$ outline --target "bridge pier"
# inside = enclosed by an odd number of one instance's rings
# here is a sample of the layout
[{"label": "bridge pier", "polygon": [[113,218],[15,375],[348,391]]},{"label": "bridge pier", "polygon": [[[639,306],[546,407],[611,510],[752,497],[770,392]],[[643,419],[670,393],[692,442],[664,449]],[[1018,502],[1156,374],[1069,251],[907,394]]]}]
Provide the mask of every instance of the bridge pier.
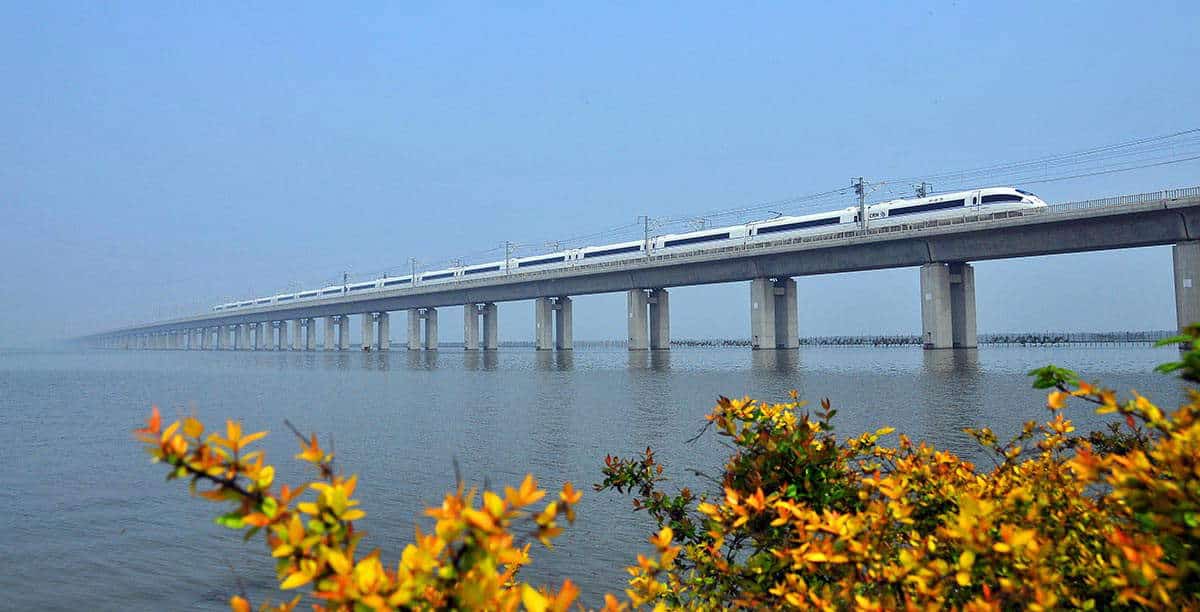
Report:
[{"label": "bridge pier", "polygon": [[493,351],[498,350],[498,306],[493,302],[488,302],[483,304],[481,309],[483,328],[483,349],[486,351]]},{"label": "bridge pier", "polygon": [[563,296],[554,299],[555,339],[555,348],[560,351],[567,350],[573,350],[573,324],[572,301],[569,297]]},{"label": "bridge pier", "polygon": [[338,318],[338,350],[343,351],[349,350],[350,346],[350,315],[340,315]]},{"label": "bridge pier", "polygon": [[1200,241],[1188,241],[1175,244],[1172,248],[1177,326],[1179,330],[1194,323],[1200,323],[1200,255]]},{"label": "bridge pier", "polygon": [[367,312],[361,314],[361,324],[362,346],[364,350],[370,350],[374,348],[375,324],[374,317],[374,313]]},{"label": "bridge pier", "polygon": [[267,321],[255,324],[257,331],[257,343],[256,350],[263,351],[268,351],[273,350],[274,336],[273,322]]},{"label": "bridge pier", "polygon": [[479,337],[479,322],[480,308],[478,304],[474,303],[468,303],[464,305],[464,350],[470,351],[479,350],[480,346]]},{"label": "bridge pier", "polygon": [[629,350],[668,350],[670,341],[669,324],[669,295],[665,289],[637,289],[628,291],[628,324]]},{"label": "bridge pier", "polygon": [[772,349],[793,349],[799,347],[798,330],[798,314],[796,281],[790,278],[759,278],[751,281],[751,324],[752,346],[753,350]]},{"label": "bridge pier", "polygon": [[324,320],[323,350],[327,351],[332,351],[336,349],[335,328],[335,317],[331,316],[326,316]]},{"label": "bridge pier", "polygon": [[304,350],[312,352],[316,350],[316,319],[311,317],[306,319],[304,323],[305,331],[305,339]]},{"label": "bridge pier", "polygon": [[270,324],[277,326],[277,340],[275,346],[275,350],[280,351],[288,351],[290,347],[289,341],[288,326],[288,321],[281,320]]},{"label": "bridge pier", "polygon": [[376,350],[381,351],[386,351],[390,350],[390,320],[388,312],[380,312],[376,314],[376,329],[377,333],[376,346]]},{"label": "bridge pier", "polygon": [[[287,348],[290,350],[303,350],[303,335],[302,328],[303,324],[300,319],[291,320],[291,325],[292,337],[290,343]],[[281,325],[287,325],[286,321],[281,323]]]},{"label": "bridge pier", "polygon": [[[438,321],[436,308],[417,308],[409,310],[408,327],[408,350],[419,350],[423,348],[427,350],[436,350],[438,345]],[[424,319],[424,337],[422,343],[421,324]]]},{"label": "bridge pier", "polygon": [[414,308],[408,310],[408,320],[407,343],[409,350],[420,350],[421,320],[420,309]]},{"label": "bridge pier", "polygon": [[572,302],[570,298],[565,296],[558,297],[540,297],[535,299],[535,350],[573,350],[573,331]]},{"label": "bridge pier", "polygon": [[934,263],[922,265],[920,273],[923,347],[927,350],[957,348],[977,348],[977,336],[974,275],[972,265],[962,262]]},{"label": "bridge pier", "polygon": [[425,321],[424,346],[424,350],[437,350],[438,346],[438,314],[436,308],[425,308],[423,311],[423,317]]}]

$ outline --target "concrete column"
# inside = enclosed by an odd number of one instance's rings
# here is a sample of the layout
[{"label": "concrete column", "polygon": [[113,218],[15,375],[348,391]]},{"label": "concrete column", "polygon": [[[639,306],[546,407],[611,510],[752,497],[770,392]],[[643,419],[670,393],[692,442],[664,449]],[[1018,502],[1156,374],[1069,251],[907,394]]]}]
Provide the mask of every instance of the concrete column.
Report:
[{"label": "concrete column", "polygon": [[977,348],[977,331],[974,278],[973,267],[967,263],[957,262],[948,265],[948,270],[952,328],[952,344],[954,348]]},{"label": "concrete column", "polygon": [[1175,297],[1177,324],[1179,330],[1194,323],[1200,323],[1200,241],[1178,242],[1173,248],[1173,262]]},{"label": "concrete column", "polygon": [[551,350],[553,347],[553,333],[552,320],[553,306],[549,298],[543,297],[535,298],[534,304],[535,310],[535,350]]},{"label": "concrete column", "polygon": [[305,320],[305,351],[316,351],[316,322],[315,318],[309,318]]},{"label": "concrete column", "polygon": [[635,289],[627,292],[628,315],[628,350],[649,350],[649,342],[647,330],[647,312],[648,300],[647,291],[640,289]]},{"label": "concrete column", "polygon": [[365,350],[369,350],[374,348],[375,333],[374,324],[374,313],[367,312],[361,314],[361,323],[362,345]]},{"label": "concrete column", "polygon": [[248,324],[237,324],[235,335],[236,333],[236,338],[235,342],[236,346],[236,350],[250,350],[250,333],[248,328]]},{"label": "concrete column", "polygon": [[424,348],[427,350],[437,350],[438,346],[438,321],[437,310],[434,308],[426,308],[424,311],[425,325]]},{"label": "concrete column", "polygon": [[795,281],[789,278],[774,279],[760,278],[751,281],[751,324],[752,348],[756,350],[765,349],[789,349],[798,347],[798,318],[796,285]]},{"label": "concrete column", "polygon": [[558,350],[573,350],[573,331],[572,302],[571,298],[563,296],[556,299],[555,304],[555,348]]},{"label": "concrete column", "polygon": [[775,287],[776,343],[777,348],[786,349],[794,349],[799,347],[798,312],[797,285],[795,280],[790,278],[784,278],[776,280]]},{"label": "concrete column", "polygon": [[376,348],[380,351],[386,351],[390,350],[390,327],[389,314],[386,312],[381,312],[377,314],[377,335]]},{"label": "concrete column", "polygon": [[[291,350],[303,350],[303,333],[302,329],[303,323],[299,318],[291,321],[292,331],[292,336],[290,344],[288,347]],[[286,322],[281,322],[281,325],[286,325]]]},{"label": "concrete column", "polygon": [[951,310],[949,267],[942,263],[922,264],[920,271],[923,346],[926,350],[953,348],[952,308]]},{"label": "concrete column", "polygon": [[339,331],[338,335],[339,341],[339,350],[344,351],[349,350],[350,346],[350,315],[341,315],[339,318]]},{"label": "concrete column", "polygon": [[479,313],[477,305],[473,303],[464,304],[464,350],[479,350]]},{"label": "concrete column", "polygon": [[668,292],[664,289],[655,289],[650,291],[649,300],[649,349],[654,350],[669,350],[670,344],[669,307]]},{"label": "concrete column", "polygon": [[283,320],[273,323],[278,326],[278,333],[276,346],[276,350],[281,351],[286,351],[290,349],[288,329],[288,321]]},{"label": "concrete column", "polygon": [[756,278],[751,281],[751,331],[752,349],[756,350],[765,349],[774,349],[776,345],[776,338],[774,285],[770,278]]},{"label": "concrete column", "polygon": [[200,332],[200,343],[199,348],[202,350],[207,350],[210,348],[211,336],[211,329],[201,329]]},{"label": "concrete column", "polygon": [[490,302],[484,304],[482,308],[483,328],[483,350],[498,350],[498,309],[495,303]]},{"label": "concrete column", "polygon": [[335,320],[333,316],[324,317],[324,325],[323,348],[327,351],[331,351],[336,349],[335,332]]},{"label": "concrete column", "polygon": [[420,350],[421,346],[421,314],[419,309],[414,308],[408,310],[408,321],[407,342],[409,350]]},{"label": "concrete column", "polygon": [[261,322],[257,324],[259,337],[257,350],[268,351],[273,350],[274,346],[274,328],[272,322],[268,321],[266,322]]}]

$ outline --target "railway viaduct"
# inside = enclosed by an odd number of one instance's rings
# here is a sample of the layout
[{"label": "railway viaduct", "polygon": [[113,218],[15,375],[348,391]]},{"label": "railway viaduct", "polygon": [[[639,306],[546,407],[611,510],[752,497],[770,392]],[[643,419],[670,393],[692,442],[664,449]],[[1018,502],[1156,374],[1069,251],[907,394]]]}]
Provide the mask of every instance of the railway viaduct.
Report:
[{"label": "railway viaduct", "polygon": [[827,233],[705,249],[686,253],[651,254],[635,260],[598,262],[551,270],[514,271],[506,275],[392,289],[210,313],[132,326],[87,336],[82,341],[100,348],[195,350],[317,350],[317,320],[323,321],[323,350],[349,350],[350,319],[359,318],[364,348],[390,349],[390,313],[407,312],[409,350],[436,350],[439,307],[464,305],[465,350],[498,349],[499,303],[534,299],[536,348],[540,350],[572,350],[572,299],[586,294],[627,292],[629,350],[668,350],[670,338],[669,290],[673,287],[749,280],[752,346],[756,349],[790,349],[798,347],[796,276],[919,266],[923,342],[926,349],[972,348],[977,345],[973,261],[1173,244],[1176,309],[1180,326],[1200,319],[1200,187],[1051,205],[1043,209],[978,214],[968,210],[961,216],[874,228],[834,229]]}]

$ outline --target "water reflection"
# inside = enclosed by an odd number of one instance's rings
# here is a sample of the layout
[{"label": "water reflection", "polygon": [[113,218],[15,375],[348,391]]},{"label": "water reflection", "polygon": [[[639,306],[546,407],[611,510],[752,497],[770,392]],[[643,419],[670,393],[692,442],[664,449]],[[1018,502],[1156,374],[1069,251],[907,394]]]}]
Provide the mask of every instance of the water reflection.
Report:
[{"label": "water reflection", "polygon": [[464,350],[464,368],[469,371],[491,371],[496,369],[499,363],[498,351],[493,350]]},{"label": "water reflection", "polygon": [[667,350],[642,350],[638,351],[628,351],[628,368],[636,370],[646,370],[654,372],[669,372],[671,361],[671,351]]},{"label": "water reflection", "polygon": [[918,378],[919,398],[937,398],[936,402],[926,399],[919,412],[919,420],[927,438],[941,438],[943,447],[965,457],[979,460],[979,447],[963,435],[947,435],[947,432],[960,432],[964,429],[983,426],[996,422],[985,406],[986,398],[981,386],[983,375],[979,362],[978,349],[923,350],[922,365],[925,375]]},{"label": "water reflection", "polygon": [[978,373],[979,364],[978,349],[953,349],[949,350],[928,350],[922,351],[923,367],[926,372],[937,377],[947,374]]},{"label": "water reflection", "polygon": [[779,349],[775,350],[758,350],[752,351],[751,358],[752,366],[756,369],[767,370],[780,373],[797,373],[800,363],[800,351],[795,349]]},{"label": "water reflection", "polygon": [[410,369],[426,369],[431,370],[437,368],[439,350],[407,350],[407,364]]},{"label": "water reflection", "polygon": [[574,369],[574,350],[560,351],[555,350],[553,351],[535,351],[535,360],[537,369],[545,371],[569,371]]}]

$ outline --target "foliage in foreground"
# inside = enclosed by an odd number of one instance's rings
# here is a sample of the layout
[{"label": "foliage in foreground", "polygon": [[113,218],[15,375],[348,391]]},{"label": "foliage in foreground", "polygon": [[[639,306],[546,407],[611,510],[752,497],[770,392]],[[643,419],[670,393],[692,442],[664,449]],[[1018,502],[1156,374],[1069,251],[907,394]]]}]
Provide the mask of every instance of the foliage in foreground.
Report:
[{"label": "foliage in foreground", "polygon": [[[636,510],[646,510],[658,524],[652,557],[638,556],[623,601],[607,595],[604,607],[647,606],[670,608],[775,608],[874,609],[950,607],[962,609],[1200,607],[1200,393],[1189,389],[1187,402],[1169,416],[1140,394],[1123,401],[1111,390],[1082,381],[1071,371],[1050,366],[1033,372],[1036,387],[1049,389],[1047,422],[1031,422],[1005,443],[987,428],[967,431],[995,458],[989,470],[901,435],[894,447],[879,443],[890,428],[840,440],[833,434],[834,411],[827,400],[812,414],[796,398],[780,404],[722,398],[708,417],[709,426],[733,445],[717,494],[698,496],[686,489],[670,494],[661,491],[666,474],[651,449],[634,458],[607,457],[598,489],[632,493]],[[428,514],[437,521],[433,533],[417,532],[394,566],[385,566],[378,551],[358,553],[362,533],[353,524],[365,515],[352,497],[357,479],[335,473],[332,455],[302,436],[300,459],[317,466],[318,480],[295,488],[273,486],[274,468],[246,446],[264,434],[243,435],[239,424],[230,420],[224,434],[208,434],[192,416],[163,428],[157,409],[137,433],[154,459],[170,465],[170,477],[191,479],[193,493],[233,507],[216,521],[252,537],[263,530],[283,590],[308,588],[320,609],[566,609],[578,593],[569,579],[556,591],[521,583],[516,571],[529,561],[529,537],[548,545],[561,531],[560,518],[572,523],[580,494],[568,484],[547,504],[532,477],[503,493],[466,491],[461,484]],[[1091,402],[1099,413],[1123,416],[1118,430],[1079,437],[1063,412],[1070,401]],[[1192,352],[1161,370],[1179,370],[1185,380],[1200,381],[1200,353]],[[1191,328],[1180,340],[1197,344],[1200,329]],[[234,611],[251,608],[243,596],[232,597]],[[291,610],[300,596],[273,609]]]}]

